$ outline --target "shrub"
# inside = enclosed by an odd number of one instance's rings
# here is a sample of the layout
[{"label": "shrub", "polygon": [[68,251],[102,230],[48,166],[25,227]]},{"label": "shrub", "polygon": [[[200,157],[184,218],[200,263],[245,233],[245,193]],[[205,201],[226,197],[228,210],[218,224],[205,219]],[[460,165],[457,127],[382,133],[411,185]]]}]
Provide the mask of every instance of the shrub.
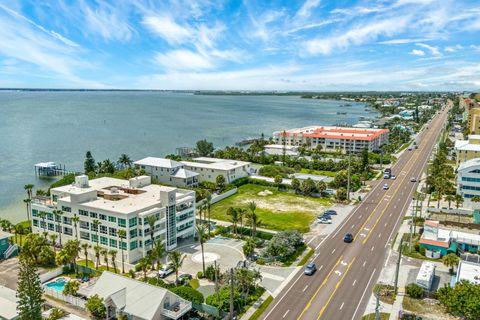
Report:
[{"label": "shrub", "polygon": [[202,279],[204,276],[202,271],[198,271],[197,273],[197,277],[198,279]]},{"label": "shrub", "polygon": [[204,300],[203,294],[189,286],[179,286],[181,287],[176,287],[171,289],[172,292],[183,298],[196,304],[201,304],[205,301]]},{"label": "shrub", "polygon": [[270,165],[265,165],[259,169],[259,175],[270,177],[274,178],[278,176],[282,178],[286,178],[290,174],[292,174],[296,171],[292,168],[286,167],[284,166]]},{"label": "shrub", "polygon": [[259,258],[256,260],[256,264],[261,265],[265,265],[265,260],[263,258]]},{"label": "shrub", "polygon": [[101,298],[96,294],[90,297],[89,297],[85,305],[86,309],[90,312],[94,319],[104,319],[106,316],[106,308],[104,304],[103,298]]},{"label": "shrub", "polygon": [[414,283],[412,283],[406,286],[406,292],[408,296],[415,299],[419,299],[423,297],[424,289],[418,285]]},{"label": "shrub", "polygon": [[297,248],[303,244],[303,238],[301,234],[297,231],[283,231],[274,235],[267,245],[264,251],[264,254],[269,257],[281,256],[287,258],[295,253]]}]

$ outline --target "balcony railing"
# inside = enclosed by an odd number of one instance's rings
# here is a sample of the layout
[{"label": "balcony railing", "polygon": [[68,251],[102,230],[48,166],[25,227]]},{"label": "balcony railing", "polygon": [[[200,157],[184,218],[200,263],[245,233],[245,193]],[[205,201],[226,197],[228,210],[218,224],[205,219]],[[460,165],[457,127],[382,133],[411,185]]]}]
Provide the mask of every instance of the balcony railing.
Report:
[{"label": "balcony railing", "polygon": [[162,310],[162,314],[167,317],[173,319],[178,319],[192,308],[192,303],[184,300],[183,300],[168,306],[164,305],[164,307]]}]

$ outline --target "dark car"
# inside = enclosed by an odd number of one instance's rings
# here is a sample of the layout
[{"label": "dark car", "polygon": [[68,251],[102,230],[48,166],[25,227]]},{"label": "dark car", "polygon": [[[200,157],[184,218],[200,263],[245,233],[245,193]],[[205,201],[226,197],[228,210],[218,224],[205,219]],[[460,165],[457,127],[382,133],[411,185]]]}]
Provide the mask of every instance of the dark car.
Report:
[{"label": "dark car", "polygon": [[178,277],[178,284],[185,284],[192,279],[192,275],[190,274],[183,274]]},{"label": "dark car", "polygon": [[334,210],[333,210],[329,209],[331,210],[326,210],[324,213],[324,215],[337,215],[337,212]]},{"label": "dark car", "polygon": [[344,239],[343,237],[344,242],[349,243],[353,242],[353,235],[349,233],[347,233],[344,237]]},{"label": "dark car", "polygon": [[313,275],[316,271],[317,269],[315,263],[312,262],[308,264],[305,267],[304,274],[307,275]]}]

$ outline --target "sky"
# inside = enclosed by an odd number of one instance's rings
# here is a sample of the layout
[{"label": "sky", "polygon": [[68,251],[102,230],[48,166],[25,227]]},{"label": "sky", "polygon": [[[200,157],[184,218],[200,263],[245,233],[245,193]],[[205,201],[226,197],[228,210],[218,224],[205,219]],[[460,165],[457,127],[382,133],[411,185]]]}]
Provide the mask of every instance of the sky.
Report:
[{"label": "sky", "polygon": [[480,0],[373,0],[365,1],[339,0],[271,1],[255,0],[234,1],[212,0],[132,0],[98,1],[94,0],[60,1],[34,0],[30,1],[0,0],[0,87],[19,88],[161,89],[170,90],[298,90],[305,91],[418,90],[467,91],[480,90]]}]

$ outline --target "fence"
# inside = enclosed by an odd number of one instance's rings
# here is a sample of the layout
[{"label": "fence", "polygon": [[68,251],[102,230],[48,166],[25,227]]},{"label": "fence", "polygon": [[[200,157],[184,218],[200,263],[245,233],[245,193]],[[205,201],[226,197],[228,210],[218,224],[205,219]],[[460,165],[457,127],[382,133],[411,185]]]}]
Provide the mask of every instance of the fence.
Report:
[{"label": "fence", "polygon": [[63,301],[80,308],[85,309],[85,306],[86,300],[82,299],[83,298],[76,297],[69,295],[65,295],[61,292],[47,287],[44,287],[44,293],[47,295],[52,297]]},{"label": "fence", "polygon": [[62,274],[63,272],[63,266],[59,267],[46,273],[39,275],[39,276],[41,283],[44,283]]},{"label": "fence", "polygon": [[473,214],[473,211],[469,209],[460,208],[456,209],[458,208],[430,208],[430,207],[426,209],[427,212],[432,213],[448,214],[457,215],[463,215],[468,216]]},{"label": "fence", "polygon": [[[218,195],[212,195],[211,204],[213,204],[222,200],[236,193],[238,189],[236,188],[235,188]],[[205,200],[201,200],[198,204],[197,202],[197,207],[205,202]]]}]

